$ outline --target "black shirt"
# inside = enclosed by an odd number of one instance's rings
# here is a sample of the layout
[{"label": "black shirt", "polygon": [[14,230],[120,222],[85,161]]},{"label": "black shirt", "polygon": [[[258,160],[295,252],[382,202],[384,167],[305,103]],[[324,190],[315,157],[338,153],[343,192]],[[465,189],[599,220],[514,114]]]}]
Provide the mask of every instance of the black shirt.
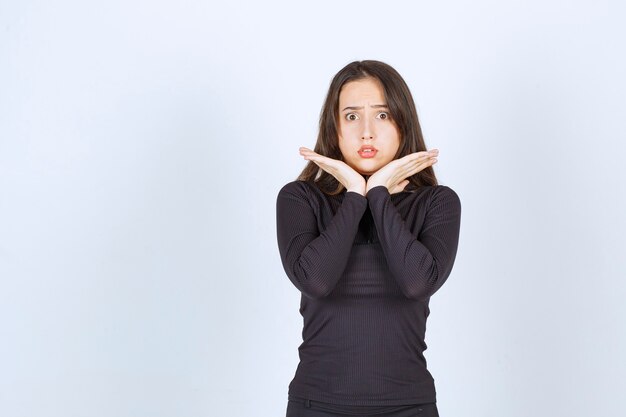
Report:
[{"label": "black shirt", "polygon": [[461,206],[459,197],[451,188],[441,185],[420,187],[414,191],[391,194],[385,186],[374,187],[365,196],[349,191],[333,196],[326,195],[311,182],[294,181],[284,185],[277,195],[277,240],[282,263],[287,276],[301,293],[300,311],[304,321],[302,334],[303,342],[298,349],[300,360],[294,377],[289,386],[289,395],[334,404],[380,406],[436,402],[435,386],[424,357],[426,320],[429,313],[428,300],[443,284],[451,273],[459,240]]}]

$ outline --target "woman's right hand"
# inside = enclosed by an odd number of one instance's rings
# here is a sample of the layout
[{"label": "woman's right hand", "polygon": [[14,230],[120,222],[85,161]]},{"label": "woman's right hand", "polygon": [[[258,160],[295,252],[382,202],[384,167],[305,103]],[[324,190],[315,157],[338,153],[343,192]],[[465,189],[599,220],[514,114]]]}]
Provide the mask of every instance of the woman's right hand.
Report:
[{"label": "woman's right hand", "polygon": [[316,164],[322,169],[334,177],[345,187],[347,191],[353,191],[365,196],[366,184],[365,178],[351,167],[344,162],[321,155],[305,147],[300,147],[299,150],[304,159],[313,161]]}]

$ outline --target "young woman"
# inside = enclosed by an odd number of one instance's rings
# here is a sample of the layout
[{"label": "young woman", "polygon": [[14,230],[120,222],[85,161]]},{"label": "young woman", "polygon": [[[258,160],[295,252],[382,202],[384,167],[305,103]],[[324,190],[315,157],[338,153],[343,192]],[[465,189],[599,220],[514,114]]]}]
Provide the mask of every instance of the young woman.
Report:
[{"label": "young woman", "polygon": [[289,386],[287,417],[360,416],[375,415],[381,417],[438,416],[435,387],[424,357],[426,320],[429,313],[429,300],[450,275],[456,255],[460,228],[461,204],[458,196],[449,186],[438,185],[432,166],[437,162],[438,150],[426,150],[412,96],[402,77],[390,65],[377,61],[353,61],[337,73],[331,83],[320,117],[319,133],[314,150],[302,147],[300,153],[308,163],[298,178],[282,187],[277,196],[277,237],[282,264],[289,279],[301,293],[300,309],[304,322],[297,370]]}]

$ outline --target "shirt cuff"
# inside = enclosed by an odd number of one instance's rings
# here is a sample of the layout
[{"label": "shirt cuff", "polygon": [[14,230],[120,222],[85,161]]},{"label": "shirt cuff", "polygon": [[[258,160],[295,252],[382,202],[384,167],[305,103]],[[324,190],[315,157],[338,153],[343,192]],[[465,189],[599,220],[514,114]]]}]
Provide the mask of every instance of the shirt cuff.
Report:
[{"label": "shirt cuff", "polygon": [[358,204],[368,205],[367,204],[367,198],[361,194],[355,191],[346,191],[344,198],[344,201],[346,198],[351,199],[352,199],[359,202]]},{"label": "shirt cuff", "polygon": [[379,185],[372,188],[367,192],[366,196],[368,200],[377,200],[391,195],[389,191],[385,185]]}]

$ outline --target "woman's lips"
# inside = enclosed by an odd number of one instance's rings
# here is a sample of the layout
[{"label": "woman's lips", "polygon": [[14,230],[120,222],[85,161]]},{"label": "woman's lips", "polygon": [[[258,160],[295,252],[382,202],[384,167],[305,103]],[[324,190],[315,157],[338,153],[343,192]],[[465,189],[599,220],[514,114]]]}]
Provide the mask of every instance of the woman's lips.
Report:
[{"label": "woman's lips", "polygon": [[372,158],[376,155],[377,151],[378,150],[367,148],[366,149],[360,150],[359,149],[358,153],[362,158]]}]

